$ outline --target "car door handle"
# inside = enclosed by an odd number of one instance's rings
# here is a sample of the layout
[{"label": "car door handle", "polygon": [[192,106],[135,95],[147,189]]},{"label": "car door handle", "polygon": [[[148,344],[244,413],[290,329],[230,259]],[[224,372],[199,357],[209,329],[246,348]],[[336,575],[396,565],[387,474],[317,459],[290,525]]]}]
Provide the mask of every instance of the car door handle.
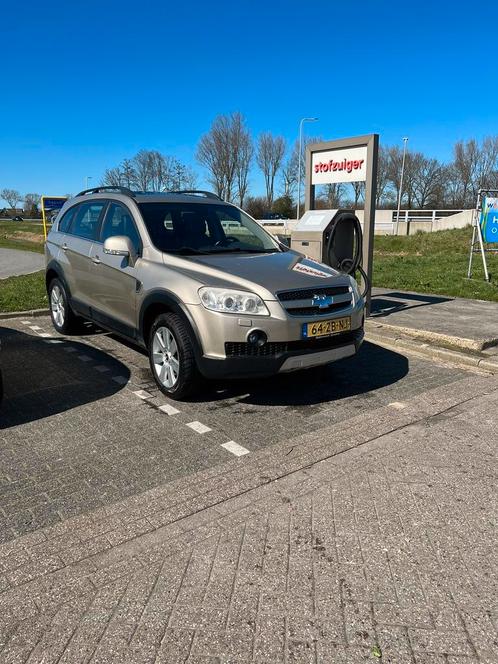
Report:
[{"label": "car door handle", "polygon": [[62,246],[63,251],[67,251],[68,247],[66,243],[63,243]]},{"label": "car door handle", "polygon": [[98,255],[92,257],[92,262],[95,264],[99,264],[101,263],[100,259]]}]

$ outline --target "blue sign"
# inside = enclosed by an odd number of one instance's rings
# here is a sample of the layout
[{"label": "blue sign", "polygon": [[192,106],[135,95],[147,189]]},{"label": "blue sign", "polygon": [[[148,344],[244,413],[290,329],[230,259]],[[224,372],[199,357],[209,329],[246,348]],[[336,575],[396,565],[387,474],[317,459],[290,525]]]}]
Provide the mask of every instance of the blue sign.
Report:
[{"label": "blue sign", "polygon": [[485,197],[483,200],[483,204],[480,217],[480,223],[483,239],[486,243],[498,243],[498,198]]},{"label": "blue sign", "polygon": [[62,208],[64,204],[67,200],[67,198],[49,198],[43,197],[43,208],[46,210],[57,210]]}]

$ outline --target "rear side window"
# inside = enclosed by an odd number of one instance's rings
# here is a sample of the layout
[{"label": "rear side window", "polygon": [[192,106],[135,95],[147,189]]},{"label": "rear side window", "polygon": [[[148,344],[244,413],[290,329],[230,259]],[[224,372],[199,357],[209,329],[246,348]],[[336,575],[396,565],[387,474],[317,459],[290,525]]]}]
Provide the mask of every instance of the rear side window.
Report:
[{"label": "rear side window", "polygon": [[99,221],[102,211],[106,204],[106,201],[94,201],[79,205],[73,219],[69,232],[72,234],[85,239],[92,240],[97,239],[99,226]]},{"label": "rear side window", "polygon": [[74,206],[67,210],[64,214],[58,224],[58,231],[64,233],[68,232],[78,206]]}]

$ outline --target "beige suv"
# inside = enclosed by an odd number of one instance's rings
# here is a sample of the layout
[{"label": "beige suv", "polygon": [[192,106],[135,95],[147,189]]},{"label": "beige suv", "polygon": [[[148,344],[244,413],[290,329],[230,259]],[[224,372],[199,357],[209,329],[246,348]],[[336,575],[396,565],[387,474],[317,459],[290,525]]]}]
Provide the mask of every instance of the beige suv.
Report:
[{"label": "beige suv", "polygon": [[161,391],[178,400],[193,392],[202,378],[262,376],[325,364],[355,354],[363,339],[364,303],[354,279],[286,248],[242,210],[208,192],[195,191],[163,193],[134,192],[124,188],[100,187],[82,192],[63,206],[46,241],[46,282],[53,324],[62,335],[76,330],[81,319],[87,319],[147,349],[152,372]]}]

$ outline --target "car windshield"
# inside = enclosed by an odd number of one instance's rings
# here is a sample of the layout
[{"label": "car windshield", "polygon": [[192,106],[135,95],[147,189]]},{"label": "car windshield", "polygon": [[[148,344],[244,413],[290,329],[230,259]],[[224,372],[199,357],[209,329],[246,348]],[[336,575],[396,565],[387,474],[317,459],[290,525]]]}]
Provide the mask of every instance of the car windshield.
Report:
[{"label": "car windshield", "polygon": [[278,244],[260,225],[234,206],[221,204],[199,203],[152,202],[141,202],[139,207],[151,239],[156,248],[164,252],[185,255],[220,253],[267,253],[281,251]]}]

